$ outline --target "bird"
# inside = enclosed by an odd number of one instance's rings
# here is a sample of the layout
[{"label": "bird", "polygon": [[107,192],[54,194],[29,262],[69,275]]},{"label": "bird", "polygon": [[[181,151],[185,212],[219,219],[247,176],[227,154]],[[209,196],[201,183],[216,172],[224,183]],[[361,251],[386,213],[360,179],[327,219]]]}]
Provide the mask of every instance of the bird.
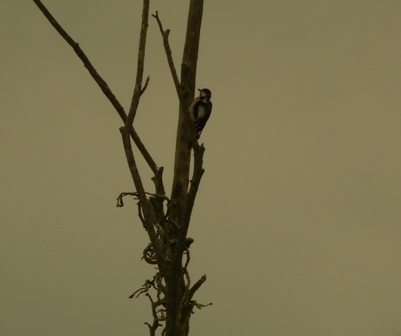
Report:
[{"label": "bird", "polygon": [[199,93],[199,97],[195,98],[191,104],[189,110],[190,116],[193,122],[197,138],[198,140],[211,114],[212,110],[212,103],[210,100],[212,95],[210,90],[206,88],[202,89],[198,89]]}]

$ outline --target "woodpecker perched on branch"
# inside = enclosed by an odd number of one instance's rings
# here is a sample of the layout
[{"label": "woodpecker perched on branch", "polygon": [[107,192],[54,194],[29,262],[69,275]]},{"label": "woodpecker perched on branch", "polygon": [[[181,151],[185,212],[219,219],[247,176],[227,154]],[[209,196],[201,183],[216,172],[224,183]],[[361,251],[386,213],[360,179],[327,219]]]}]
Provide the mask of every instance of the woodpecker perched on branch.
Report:
[{"label": "woodpecker perched on branch", "polygon": [[211,97],[211,91],[206,88],[202,89],[198,89],[200,92],[199,97],[195,98],[195,99],[191,104],[189,108],[189,112],[194,124],[196,135],[197,133],[197,139],[199,139],[200,135],[208,120],[211,114],[212,108],[212,102],[210,101]]}]

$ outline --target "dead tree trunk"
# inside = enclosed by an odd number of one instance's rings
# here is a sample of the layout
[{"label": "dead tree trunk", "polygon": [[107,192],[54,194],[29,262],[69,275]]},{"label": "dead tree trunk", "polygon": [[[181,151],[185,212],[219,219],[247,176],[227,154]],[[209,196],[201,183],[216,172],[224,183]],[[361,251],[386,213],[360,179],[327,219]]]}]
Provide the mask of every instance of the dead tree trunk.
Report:
[{"label": "dead tree trunk", "polygon": [[[124,148],[135,191],[120,194],[117,200],[117,206],[123,206],[123,197],[129,195],[138,199],[138,216],[149,237],[150,242],[143,251],[143,260],[152,265],[157,265],[157,271],[153,278],[145,281],[144,285],[129,297],[132,298],[144,294],[150,299],[153,322],[147,323],[151,336],[156,335],[157,328],[162,327],[162,336],[186,336],[189,332],[189,321],[194,308],[205,307],[193,299],[194,294],[206,280],[205,275],[192,284],[187,268],[190,260],[190,253],[189,249],[194,239],[186,237],[196,196],[203,173],[203,161],[204,147],[198,143],[194,135],[194,129],[189,118],[188,108],[194,98],[197,64],[203,9],[203,0],[190,0],[186,36],[179,80],[168,41],[170,30],[164,30],[157,11],[154,16],[160,29],[168,63],[176,90],[179,104],[178,110],[179,114],[175,152],[174,175],[171,196],[166,195],[162,177],[163,167],[158,167],[133,127],[141,96],[145,91],[149,83],[149,76],[143,84],[146,40],[149,21],[149,12],[150,0],[143,0],[143,9],[138,54],[137,72],[134,90],[128,115],[107,84],[98,73],[78,44],[68,34],[54,18],[40,0],[33,0],[52,25],[73,49],[89,72],[116,110],[125,124],[120,129]],[[145,191],[132,149],[131,138],[154,174],[153,180],[155,188],[153,194]],[[194,155],[194,169],[190,180],[190,164],[192,151]]]}]

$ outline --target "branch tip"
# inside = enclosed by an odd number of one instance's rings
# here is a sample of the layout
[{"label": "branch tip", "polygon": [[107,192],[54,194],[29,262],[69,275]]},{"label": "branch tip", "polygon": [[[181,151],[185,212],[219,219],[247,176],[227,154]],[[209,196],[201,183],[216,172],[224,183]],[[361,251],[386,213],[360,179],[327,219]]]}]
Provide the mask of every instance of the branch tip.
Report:
[{"label": "branch tip", "polygon": [[167,58],[168,63],[170,70],[176,89],[177,94],[179,98],[180,99],[181,99],[182,93],[181,86],[175,67],[171,49],[169,43],[168,38],[170,31],[170,29],[165,30],[164,31],[163,26],[158,14],[157,10],[154,15],[153,13],[152,15],[156,20],[158,24],[163,40],[163,44]]},{"label": "branch tip", "polygon": [[140,95],[142,95],[144,93],[148,86],[150,80],[150,76],[147,76],[145,83],[145,84],[141,90]]}]

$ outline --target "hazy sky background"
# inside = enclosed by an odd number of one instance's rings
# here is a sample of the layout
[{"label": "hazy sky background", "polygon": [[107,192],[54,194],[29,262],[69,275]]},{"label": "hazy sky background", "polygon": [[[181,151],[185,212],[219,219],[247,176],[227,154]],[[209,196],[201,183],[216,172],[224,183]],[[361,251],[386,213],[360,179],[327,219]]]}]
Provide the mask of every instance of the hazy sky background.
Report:
[{"label": "hazy sky background", "polygon": [[[206,0],[197,81],[198,87],[209,87],[213,93],[214,111],[201,139],[205,144],[205,173],[199,193],[189,234],[194,240],[190,269],[193,281],[207,273],[208,279],[195,297],[200,303],[214,303],[192,316],[191,335],[314,336],[354,336],[401,335],[401,111],[401,1],[309,0],[244,1]],[[4,0],[0,16],[0,109],[0,224],[0,261],[1,267],[0,334],[10,336],[149,335],[144,322],[152,319],[146,296],[132,301],[127,298],[153,274],[153,269],[139,259],[147,241],[133,201],[120,210],[114,201],[120,192],[133,190],[118,129],[122,125],[118,116],[72,50],[54,30],[32,2]],[[128,108],[134,81],[137,43],[141,14],[141,0],[44,0],[49,9],[83,49],[124,106]],[[152,77],[136,119],[136,128],[159,165],[165,166],[165,186],[170,187],[178,105],[156,22],[150,20],[145,75]],[[180,67],[188,1],[154,0],[151,12],[158,10],[165,27],[171,29],[170,40],[175,62]],[[140,165],[148,191],[153,187],[145,164]]]}]

